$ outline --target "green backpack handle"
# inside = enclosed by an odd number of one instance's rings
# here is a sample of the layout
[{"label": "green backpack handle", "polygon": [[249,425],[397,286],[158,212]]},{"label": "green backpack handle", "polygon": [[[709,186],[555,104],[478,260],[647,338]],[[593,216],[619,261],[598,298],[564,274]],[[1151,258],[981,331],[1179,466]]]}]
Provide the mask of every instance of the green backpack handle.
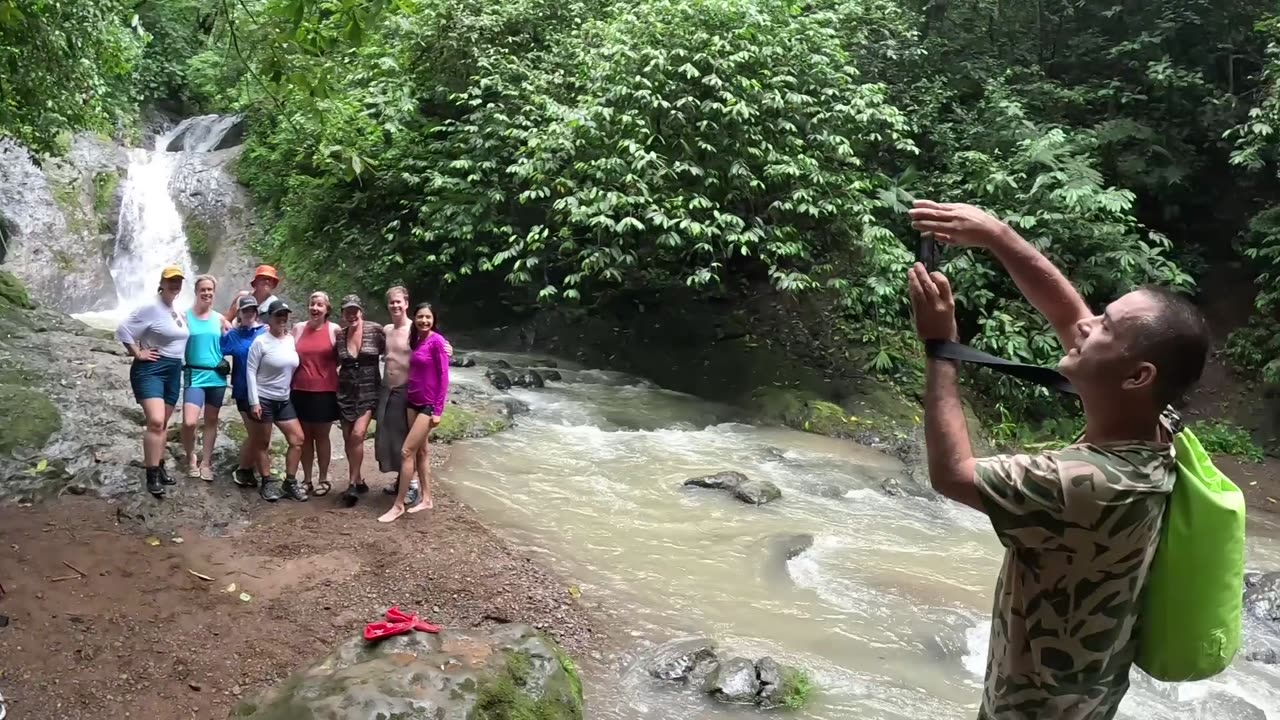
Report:
[{"label": "green backpack handle", "polygon": [[[1177,478],[1167,503],[1158,546],[1149,570],[1136,632],[1138,639],[1135,664],[1155,679],[1168,682],[1203,680],[1225,670],[1238,652],[1242,641],[1243,591],[1246,526],[1246,507],[1243,494],[1214,464],[1194,434],[1183,426],[1177,414],[1170,410],[1164,414],[1174,431]],[[1077,394],[1068,381],[1054,370],[1005,360],[957,343],[930,340],[926,344],[927,355],[982,365],[1067,394]]]}]

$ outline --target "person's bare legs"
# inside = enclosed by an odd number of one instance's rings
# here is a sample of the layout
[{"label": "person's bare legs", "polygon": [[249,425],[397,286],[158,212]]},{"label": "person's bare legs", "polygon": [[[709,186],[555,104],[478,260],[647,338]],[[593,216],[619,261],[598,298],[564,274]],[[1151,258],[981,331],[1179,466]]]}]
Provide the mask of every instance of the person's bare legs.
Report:
[{"label": "person's bare legs", "polygon": [[315,451],[316,439],[314,433],[315,424],[311,423],[301,423],[303,438],[300,458],[303,477],[306,484],[310,487],[312,482],[312,475],[313,463],[315,456]]},{"label": "person's bare legs", "polygon": [[408,512],[414,513],[433,508],[433,503],[430,497],[431,481],[430,454],[430,432],[435,428],[433,423],[428,430],[428,434],[417,454],[416,463],[420,486],[419,502],[415,505],[408,508]]},{"label": "person's bare legs", "polygon": [[430,437],[427,442],[422,443],[422,450],[417,451],[417,480],[421,493],[421,499],[417,505],[422,506],[425,502],[426,507],[421,507],[422,510],[429,510],[435,506],[435,501],[431,500],[431,462]]},{"label": "person's bare legs", "polygon": [[207,481],[212,481],[212,456],[216,442],[218,423],[221,407],[206,404],[203,416],[202,460],[200,477]]},{"label": "person's bare legs", "polygon": [[280,429],[288,444],[285,462],[285,469],[286,479],[294,479],[298,471],[303,448],[303,430],[300,422],[295,419],[277,422],[276,427]]},{"label": "person's bare legs", "polygon": [[256,423],[248,413],[239,412],[246,431],[246,438],[241,444],[239,456],[239,469],[255,469],[258,464],[257,449],[254,438],[252,429]]},{"label": "person's bare legs", "polygon": [[271,439],[272,427],[270,423],[252,421],[246,425],[249,432],[249,442],[252,446],[251,456],[255,463],[259,476],[263,478],[271,478],[271,465],[269,451]]},{"label": "person's bare legs", "polygon": [[409,430],[401,450],[401,470],[399,476],[397,494],[392,508],[378,518],[379,522],[388,523],[397,519],[406,512],[404,504],[410,481],[415,472],[416,461],[421,447],[425,444],[431,428],[431,416],[408,409]]},{"label": "person's bare legs", "polygon": [[199,462],[195,452],[195,443],[197,430],[200,424],[202,407],[197,405],[184,402],[182,424],[180,433],[181,443],[187,464],[187,474],[191,477],[199,477]]},{"label": "person's bare legs", "polygon": [[313,429],[314,445],[319,477],[322,482],[329,482],[329,472],[332,456],[331,429],[332,423],[316,423],[312,425]]},{"label": "person's bare legs", "polygon": [[343,421],[342,430],[345,451],[349,467],[349,486],[353,487],[363,484],[362,475],[362,467],[364,456],[364,444],[367,434],[367,429],[372,417],[372,409],[358,417],[355,421],[350,423]]},{"label": "person's bare legs", "polygon": [[165,430],[173,407],[165,405],[163,398],[148,398],[140,402],[145,418],[145,426],[143,438],[143,444],[144,466],[149,468],[158,466],[162,464],[165,450]]}]

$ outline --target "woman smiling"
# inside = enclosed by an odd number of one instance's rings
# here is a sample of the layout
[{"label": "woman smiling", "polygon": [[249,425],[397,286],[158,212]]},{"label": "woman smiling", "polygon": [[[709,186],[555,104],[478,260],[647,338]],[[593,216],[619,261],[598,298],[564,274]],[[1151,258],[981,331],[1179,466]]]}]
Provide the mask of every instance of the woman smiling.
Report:
[{"label": "woman smiling", "polygon": [[136,401],[141,405],[145,418],[143,451],[147,491],[157,497],[165,495],[164,486],[176,484],[164,467],[165,431],[181,392],[184,358],[190,332],[185,319],[174,307],[174,301],[182,291],[184,280],[183,270],[175,265],[163,268],[156,298],[132,311],[117,328],[116,337],[126,348],[133,360],[130,372],[130,381]]}]

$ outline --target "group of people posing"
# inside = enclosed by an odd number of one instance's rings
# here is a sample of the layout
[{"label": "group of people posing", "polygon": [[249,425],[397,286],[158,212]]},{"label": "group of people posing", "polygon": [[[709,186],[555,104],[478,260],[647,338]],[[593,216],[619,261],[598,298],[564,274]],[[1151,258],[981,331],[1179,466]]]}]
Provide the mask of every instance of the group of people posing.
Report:
[{"label": "group of people posing", "polygon": [[[181,395],[183,407],[181,436],[189,477],[213,481],[212,458],[219,416],[228,388],[247,429],[233,481],[241,487],[257,487],[263,499],[272,502],[285,498],[301,501],[330,492],[331,427],[339,421],[349,467],[348,484],[340,499],[350,507],[370,488],[362,476],[364,445],[370,421],[376,418],[375,455],[381,472],[399,472],[398,482],[384,491],[395,496],[394,504],[378,521],[391,522],[403,515],[431,508],[429,453],[429,434],[440,422],[447,400],[451,346],[438,332],[431,304],[421,302],[409,315],[409,291],[397,285],[385,293],[391,323],[384,325],[365,320],[363,301],[356,295],[345,296],[340,307],[341,324],[331,321],[333,306],[326,292],[311,293],[307,321],[294,324],[291,306],[274,294],[280,278],[273,266],[258,266],[249,291],[242,291],[224,314],[213,309],[217,280],[208,274],[196,277],[194,307],[184,311],[173,307],[187,280],[178,266],[162,270],[156,301],[140,306],[119,324],[116,335],[132,357],[131,386],[146,418],[143,446],[147,490],[159,499],[175,481],[164,467],[165,433]],[[282,482],[271,473],[270,447],[273,428],[279,429],[288,445]],[[196,451],[197,434],[203,434],[199,456]]]}]

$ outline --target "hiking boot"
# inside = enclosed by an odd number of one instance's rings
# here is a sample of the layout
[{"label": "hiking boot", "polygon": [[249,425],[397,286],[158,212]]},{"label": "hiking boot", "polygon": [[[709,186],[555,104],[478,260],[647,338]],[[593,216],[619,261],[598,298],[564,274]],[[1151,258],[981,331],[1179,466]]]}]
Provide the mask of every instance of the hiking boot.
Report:
[{"label": "hiking boot", "polygon": [[357,488],[354,486],[350,486],[339,496],[339,502],[345,507],[350,508],[355,506],[359,500],[359,496]]},{"label": "hiking boot", "polygon": [[165,465],[161,464],[158,469],[159,470],[160,482],[164,485],[172,486],[177,484],[177,481],[169,476]]},{"label": "hiking boot", "polygon": [[162,483],[160,472],[160,468],[146,468],[146,488],[149,493],[158,498],[163,497],[166,492]]},{"label": "hiking boot", "polygon": [[251,468],[237,468],[234,472],[233,477],[233,481],[237,486],[249,488],[258,487],[259,483],[257,478]]},{"label": "hiking boot", "polygon": [[283,493],[280,482],[273,477],[269,476],[265,476],[261,478],[260,495],[263,499],[269,502],[275,502],[279,500],[283,497]]},{"label": "hiking boot", "polygon": [[306,502],[309,498],[306,490],[300,482],[294,478],[287,478],[283,484],[283,496],[299,502]]},{"label": "hiking boot", "polygon": [[406,494],[405,503],[407,507],[411,507],[419,503],[421,495],[420,487],[418,483],[414,482],[410,486]]},{"label": "hiking boot", "polygon": [[360,482],[355,485],[356,491],[360,494],[366,494],[370,489],[368,484],[364,482]]}]

